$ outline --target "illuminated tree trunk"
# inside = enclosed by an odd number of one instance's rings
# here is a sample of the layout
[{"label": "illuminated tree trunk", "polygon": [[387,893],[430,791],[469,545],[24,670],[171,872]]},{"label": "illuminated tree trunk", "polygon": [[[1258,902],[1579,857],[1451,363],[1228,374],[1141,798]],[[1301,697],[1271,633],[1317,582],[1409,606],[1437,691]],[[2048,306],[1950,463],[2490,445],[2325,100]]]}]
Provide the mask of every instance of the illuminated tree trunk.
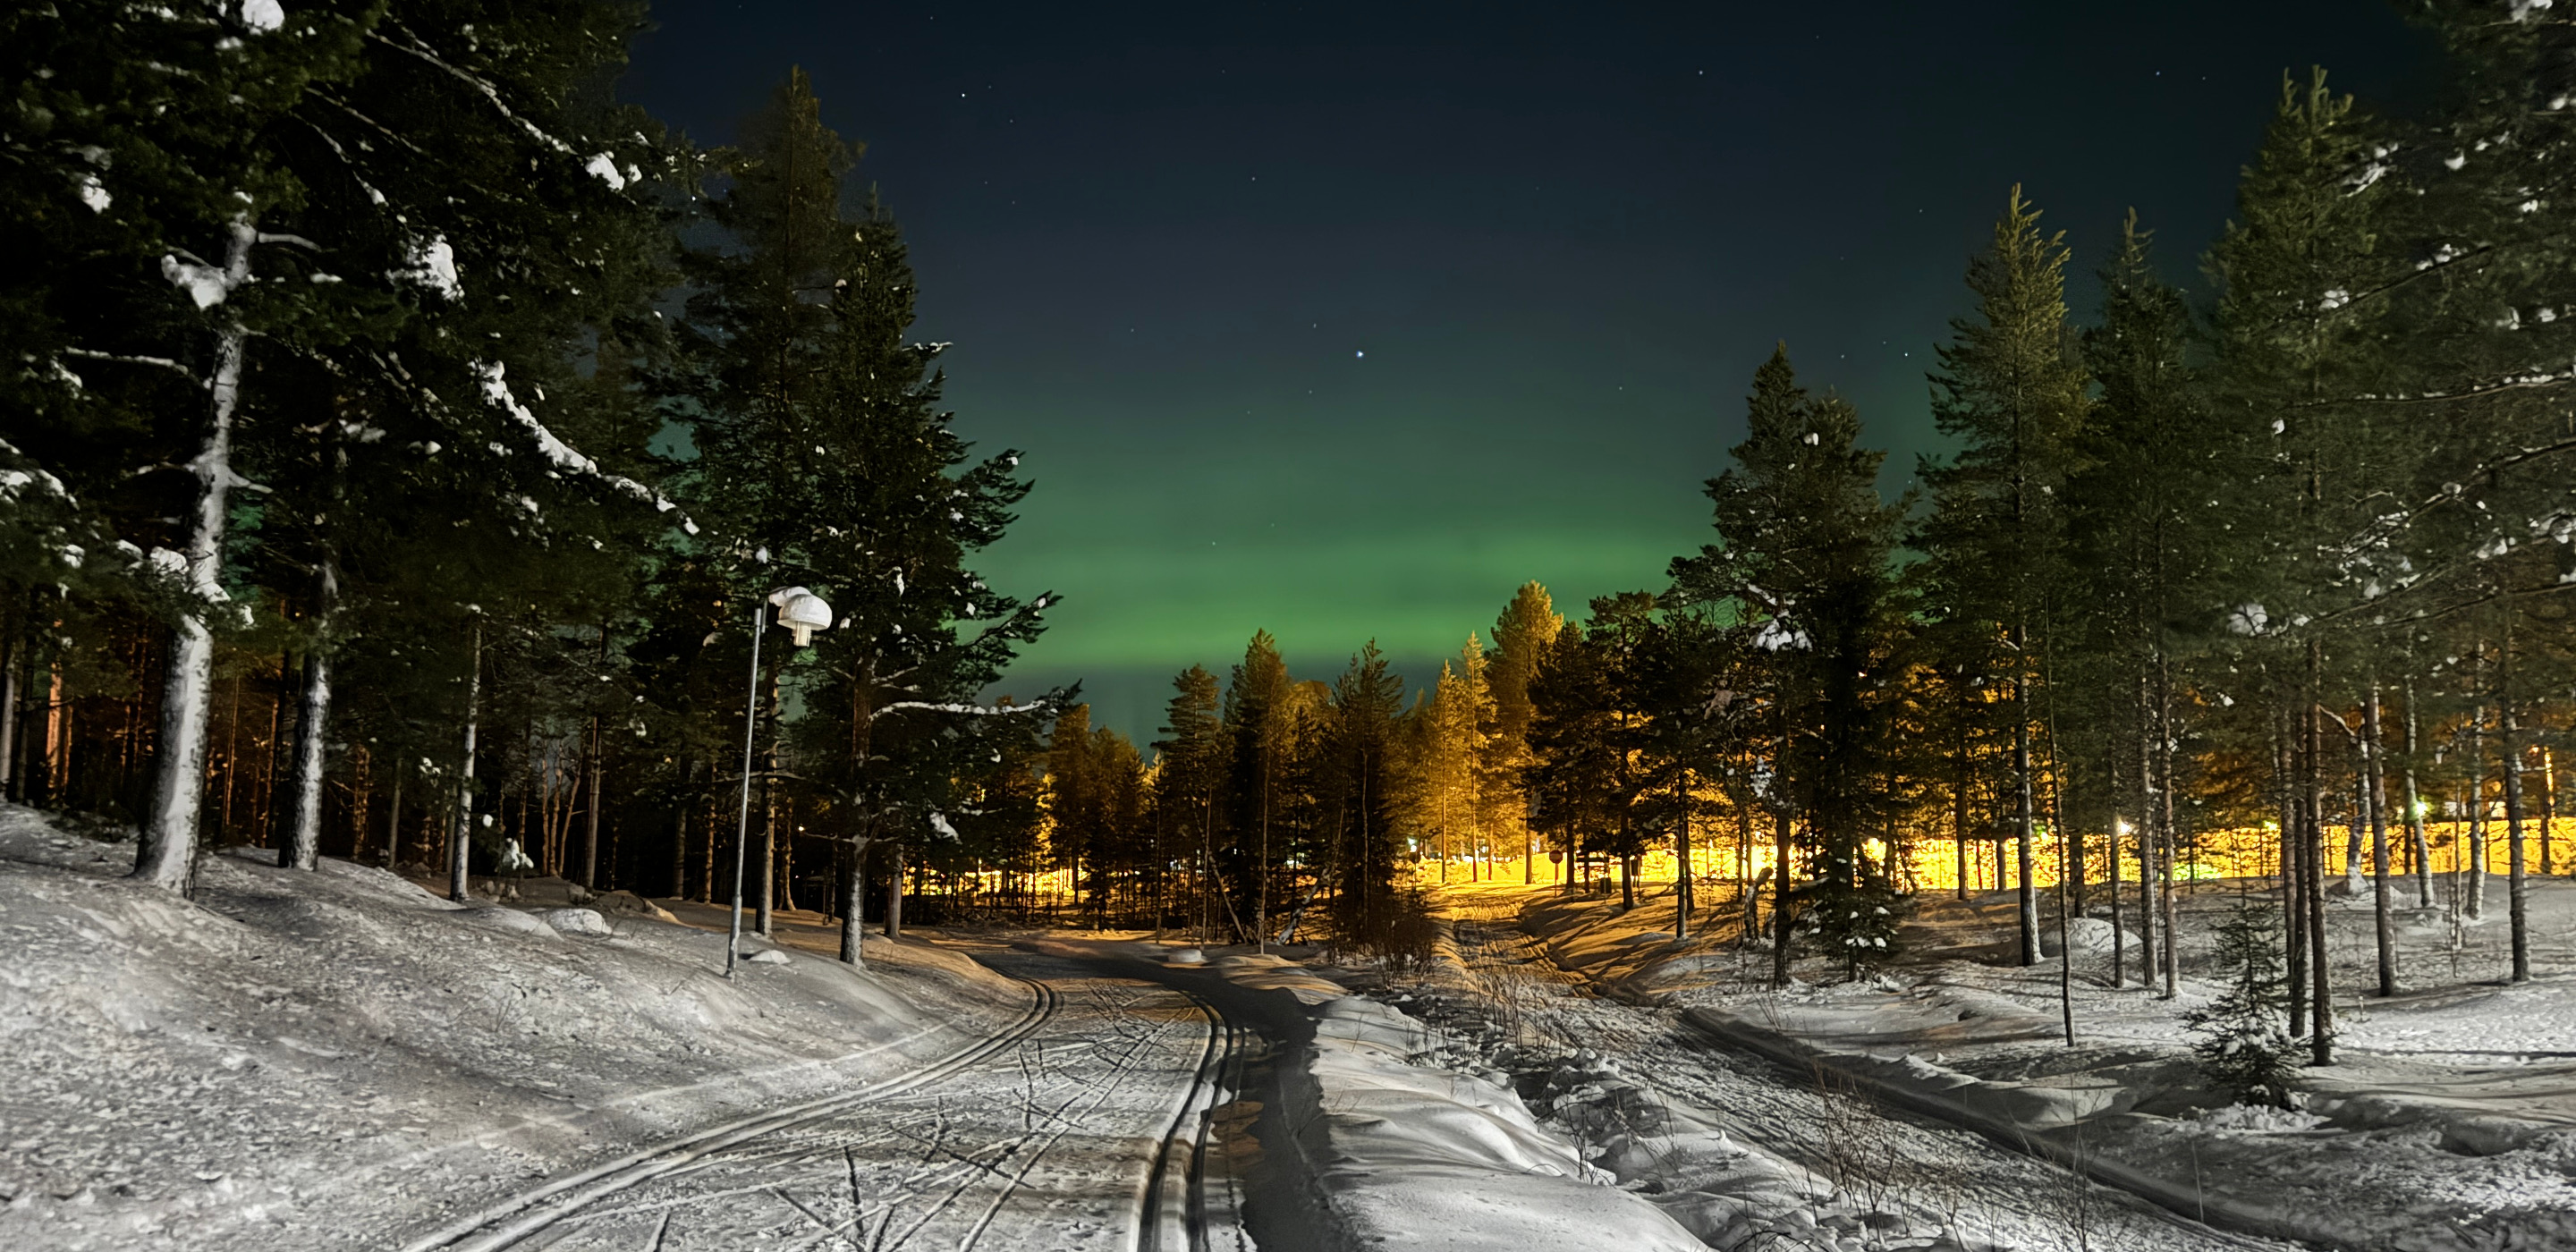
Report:
[{"label": "illuminated tree trunk", "polygon": [[[223,600],[222,578],[229,491],[235,479],[231,464],[232,434],[249,331],[237,317],[228,313],[216,334],[207,427],[198,454],[187,466],[199,484],[184,556],[188,586],[202,602],[179,614],[167,665],[155,787],[147,814],[139,826],[135,877],[155,887],[184,894],[192,890],[207,758],[214,642],[208,626],[199,615]],[[248,281],[256,228],[247,217],[235,220],[229,231],[222,282],[227,291]]]},{"label": "illuminated tree trunk", "polygon": [[2370,826],[2373,873],[2374,925],[2378,965],[2379,992],[2383,999],[2396,994],[2397,963],[2393,918],[2390,856],[2384,807],[2384,774],[2381,693],[2375,677],[2368,688],[2365,716],[2363,800]]}]

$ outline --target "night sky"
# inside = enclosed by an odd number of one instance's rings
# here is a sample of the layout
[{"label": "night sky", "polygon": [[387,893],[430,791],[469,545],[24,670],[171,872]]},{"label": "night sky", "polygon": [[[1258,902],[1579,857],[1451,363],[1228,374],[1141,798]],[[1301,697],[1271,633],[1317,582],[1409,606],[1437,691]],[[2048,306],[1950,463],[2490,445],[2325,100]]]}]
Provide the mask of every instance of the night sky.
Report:
[{"label": "night sky", "polygon": [[852,188],[875,182],[907,230],[922,290],[917,338],[944,341],[957,428],[990,449],[1022,447],[1035,488],[1011,537],[980,562],[996,587],[1066,596],[1010,687],[1083,679],[1100,721],[1150,740],[1174,672],[1196,661],[1222,673],[1257,626],[1275,633],[1300,677],[1331,677],[1372,636],[1418,681],[1533,577],[1576,617],[1592,595],[1660,586],[1667,561],[1709,537],[1701,482],[1723,468],[1752,369],[1784,338],[1806,384],[1852,397],[1901,488],[1920,452],[1938,451],[1923,375],[1966,295],[1960,278],[2016,180],[2076,246],[2078,316],[2126,206],[2157,230],[2170,277],[2191,281],[2266,121],[2284,69],[2324,63],[2338,86],[2397,110],[2415,105],[2431,52],[2383,3],[2299,1],[1951,5],[1429,6],[740,5],[666,0],[623,91],[701,144],[724,143],[794,63],[811,73],[829,124],[868,148]]}]

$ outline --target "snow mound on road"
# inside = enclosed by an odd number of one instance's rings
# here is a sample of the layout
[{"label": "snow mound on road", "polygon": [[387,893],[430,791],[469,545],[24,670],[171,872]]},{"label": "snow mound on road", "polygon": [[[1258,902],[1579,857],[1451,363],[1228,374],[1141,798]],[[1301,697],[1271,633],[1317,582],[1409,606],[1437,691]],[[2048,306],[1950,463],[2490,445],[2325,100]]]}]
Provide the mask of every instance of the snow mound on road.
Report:
[{"label": "snow mound on road", "polygon": [[1657,1208],[1614,1186],[1569,1143],[1539,1127],[1516,1094],[1477,1077],[1408,1063],[1439,1046],[1433,1034],[1391,1007],[1347,995],[1315,1010],[1315,1042],[1303,1079],[1320,1115],[1300,1135],[1326,1198],[1358,1245],[1453,1250],[1511,1248],[1519,1252],[1552,1252],[1615,1248],[1623,1252],[1699,1252],[1705,1245]]}]

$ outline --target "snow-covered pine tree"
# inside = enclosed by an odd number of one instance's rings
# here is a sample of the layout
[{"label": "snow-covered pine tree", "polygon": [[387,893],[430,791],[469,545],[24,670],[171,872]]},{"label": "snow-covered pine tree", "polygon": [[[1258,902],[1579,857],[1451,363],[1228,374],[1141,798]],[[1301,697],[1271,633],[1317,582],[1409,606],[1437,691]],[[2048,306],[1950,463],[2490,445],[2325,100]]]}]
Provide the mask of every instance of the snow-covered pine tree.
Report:
[{"label": "snow-covered pine tree", "polygon": [[2289,1108],[2287,1082],[2295,1066],[2296,1046],[2281,1024],[2289,989],[2282,969],[2279,913],[2268,907],[2242,898],[2217,928],[2215,958],[2226,988],[2210,1004],[2184,1010],[2184,1021],[2201,1037],[2192,1047],[2202,1075],[2241,1101]]},{"label": "snow-covered pine tree", "polygon": [[[156,785],[141,826],[136,877],[179,892],[192,884],[216,633],[233,625],[235,582],[225,566],[234,491],[244,485],[233,465],[235,434],[255,338],[262,352],[293,352],[322,341],[355,301],[326,281],[314,242],[280,226],[306,196],[275,136],[315,83],[346,81],[375,12],[374,5],[189,4],[142,9],[76,1],[13,13],[3,34],[17,95],[8,147],[33,159],[14,160],[5,199],[18,252],[36,272],[12,274],[8,343],[16,361],[37,364],[32,385],[53,393],[29,407],[28,454],[49,465],[80,466],[70,483],[74,498],[120,498],[120,539],[155,551],[150,563],[174,600],[156,751]],[[134,476],[138,462],[166,472]]]},{"label": "snow-covered pine tree", "polygon": [[[662,218],[645,171],[669,179],[685,162],[641,113],[598,96],[641,23],[640,5],[589,0],[509,6],[418,0],[387,5],[367,32],[361,69],[346,83],[298,102],[292,137],[279,146],[309,194],[297,226],[340,270],[341,286],[374,294],[396,311],[378,324],[341,327],[338,342],[280,365],[266,454],[292,492],[276,504],[275,569],[305,611],[299,798],[287,863],[313,863],[335,660],[345,643],[388,619],[443,622],[449,670],[475,617],[501,715],[533,727],[518,676],[558,673],[559,652],[592,653],[557,636],[558,626],[609,623],[642,550],[673,506],[645,481],[653,423],[628,382],[627,360],[662,337],[650,299],[665,282]],[[462,892],[468,839],[449,845],[451,892]],[[548,711],[575,716],[596,700],[594,683],[578,686],[573,708]],[[298,367],[316,402],[293,393]]]},{"label": "snow-covered pine tree", "polygon": [[2387,247],[2385,205],[2400,196],[2386,128],[2329,89],[2322,69],[2300,84],[2285,75],[2274,120],[2238,191],[2238,218],[2211,252],[2210,269],[2222,288],[2214,316],[2216,412],[2251,449],[2239,459],[2267,470],[2245,486],[2238,524],[2253,531],[2228,626],[2240,639],[2237,664],[2263,672],[2292,732],[2295,829],[2284,829],[2292,1030],[2313,1010],[2313,1059],[2331,1063],[2332,1003],[2325,959],[2323,882],[2328,756],[2343,749],[2325,736],[2326,708],[2362,684],[2373,602],[2414,582],[2413,562],[2387,527],[2386,489],[2413,476],[2423,430],[2356,400],[2401,387],[2384,295],[2410,271]]},{"label": "snow-covered pine tree", "polygon": [[[966,565],[972,554],[1000,538],[1028,485],[1016,478],[1016,452],[975,459],[939,404],[938,344],[908,342],[916,287],[898,226],[874,198],[845,214],[840,187],[858,152],[823,124],[809,81],[796,71],[746,129],[743,144],[717,159],[726,184],[706,201],[708,218],[731,242],[686,258],[693,287],[687,331],[688,420],[697,452],[689,489],[724,537],[699,554],[736,604],[758,603],[774,587],[799,583],[826,593],[840,619],[801,664],[804,714],[792,731],[802,778],[822,794],[834,835],[857,851],[881,842],[894,850],[898,893],[903,847],[953,838],[973,780],[1027,752],[1060,697],[989,706],[978,699],[1041,628],[1049,594],[1024,604],[991,589]],[[855,922],[844,936],[844,959],[858,959]]]}]

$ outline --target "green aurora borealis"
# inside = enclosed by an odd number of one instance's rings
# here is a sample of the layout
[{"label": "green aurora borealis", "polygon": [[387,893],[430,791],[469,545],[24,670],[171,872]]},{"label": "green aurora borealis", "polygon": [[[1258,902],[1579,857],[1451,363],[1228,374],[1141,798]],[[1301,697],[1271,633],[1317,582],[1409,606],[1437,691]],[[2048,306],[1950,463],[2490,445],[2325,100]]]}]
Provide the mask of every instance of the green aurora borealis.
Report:
[{"label": "green aurora borealis", "polygon": [[2346,87],[2401,102],[2426,53],[2385,5],[2314,0],[2247,6],[2188,0],[2147,11],[2029,2],[1961,14],[1926,5],[1602,10],[1558,6],[764,7],[663,0],[621,91],[705,143],[721,143],[795,62],[811,71],[829,123],[869,148],[849,191],[876,184],[907,230],[921,287],[919,337],[957,342],[944,360],[960,429],[989,450],[1017,446],[1036,488],[1011,535],[979,563],[997,588],[1065,597],[1005,690],[1083,679],[1099,722],[1150,740],[1173,672],[1197,662],[1223,673],[1257,627],[1275,633],[1298,676],[1329,678],[1372,637],[1418,682],[1533,577],[1575,615],[1592,595],[1661,585],[1665,563],[1710,538],[1699,482],[1722,469],[1752,368],[1785,338],[1806,384],[1850,395],[1901,490],[1918,453],[1938,451],[1923,377],[1965,296],[1960,273],[2017,180],[2076,247],[2069,302],[2086,317],[2094,267],[2128,206],[2159,231],[2165,269],[2183,280],[2227,216],[2237,167],[2260,135],[2284,68],[2322,60]]}]

